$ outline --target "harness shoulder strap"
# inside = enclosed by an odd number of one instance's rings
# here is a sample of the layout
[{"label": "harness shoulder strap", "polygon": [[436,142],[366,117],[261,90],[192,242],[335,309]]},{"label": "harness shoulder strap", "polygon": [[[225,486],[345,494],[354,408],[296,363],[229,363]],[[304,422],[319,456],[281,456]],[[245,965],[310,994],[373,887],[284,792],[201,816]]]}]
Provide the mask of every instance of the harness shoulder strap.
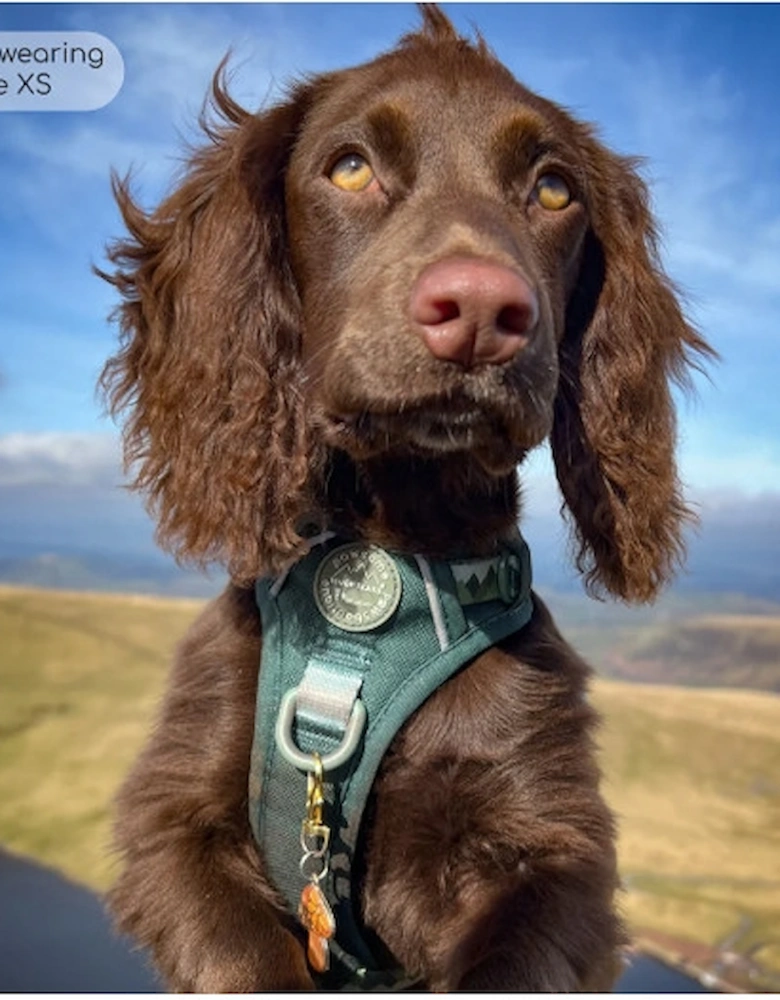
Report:
[{"label": "harness shoulder strap", "polygon": [[317,546],[280,581],[259,580],[255,589],[264,629],[249,790],[251,824],[272,880],[294,914],[308,874],[301,871],[300,829],[306,806],[307,778],[315,753],[321,756],[325,775],[325,806],[330,832],[328,876],[322,884],[335,915],[337,929],[333,952],[341,967],[330,977],[362,982],[365,990],[373,977],[384,990],[389,986],[363,937],[352,903],[352,870],[364,808],[384,753],[403,723],[437,688],[486,648],[524,627],[532,615],[530,555],[519,535],[492,558],[449,562],[391,554],[375,547],[331,538]]}]

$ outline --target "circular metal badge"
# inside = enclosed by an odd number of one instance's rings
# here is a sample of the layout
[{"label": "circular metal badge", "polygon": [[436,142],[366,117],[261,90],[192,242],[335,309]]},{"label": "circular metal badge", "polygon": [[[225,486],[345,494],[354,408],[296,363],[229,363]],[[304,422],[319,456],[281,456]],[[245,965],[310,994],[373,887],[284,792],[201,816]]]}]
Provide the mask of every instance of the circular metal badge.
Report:
[{"label": "circular metal badge", "polygon": [[350,632],[370,631],[384,624],[392,615],[400,603],[402,586],[400,575],[392,557],[376,546],[359,543],[348,543],[335,549],[326,556],[318,567],[313,584],[314,597],[318,610],[331,624]]}]

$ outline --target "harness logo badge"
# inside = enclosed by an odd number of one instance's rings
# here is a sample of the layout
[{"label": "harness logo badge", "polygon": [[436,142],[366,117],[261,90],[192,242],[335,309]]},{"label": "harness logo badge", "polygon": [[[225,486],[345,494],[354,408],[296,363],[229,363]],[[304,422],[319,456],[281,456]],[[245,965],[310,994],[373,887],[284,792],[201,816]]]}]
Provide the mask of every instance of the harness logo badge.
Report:
[{"label": "harness logo badge", "polygon": [[401,600],[402,584],[399,572],[392,557],[379,547],[360,543],[348,543],[335,549],[324,558],[317,569],[313,586],[314,597],[317,608],[327,621],[341,629],[351,632],[364,632],[374,630],[386,622],[393,615]]}]

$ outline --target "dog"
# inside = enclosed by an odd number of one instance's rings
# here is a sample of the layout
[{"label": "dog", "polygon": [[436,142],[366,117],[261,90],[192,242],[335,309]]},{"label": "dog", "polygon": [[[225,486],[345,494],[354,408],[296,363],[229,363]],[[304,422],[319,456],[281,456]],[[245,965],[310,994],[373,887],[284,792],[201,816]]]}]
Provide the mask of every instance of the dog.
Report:
[{"label": "dog", "polygon": [[[125,455],[157,521],[159,541],[183,560],[226,565],[231,581],[180,643],[156,728],[117,797],[116,842],[123,864],[108,901],[119,928],[149,950],[170,989],[206,992],[378,988],[544,992],[609,990],[627,937],[618,912],[614,820],[600,794],[594,739],[598,718],[586,699],[589,668],[562,637],[531,583],[519,522],[518,468],[531,450],[549,438],[585,585],[629,602],[651,601],[680,563],[688,518],[674,465],[675,417],[670,387],[711,351],[687,320],[660,263],[647,193],[634,161],[607,151],[589,127],[517,82],[484,43],[461,38],[436,5],[421,6],[422,27],[370,63],[296,83],[281,103],[251,115],[229,96],[222,66],[214,81],[206,145],[194,152],[179,186],[148,215],[135,204],[126,181],[113,181],[129,236],[111,246],[109,279],[120,293],[121,344],[100,378],[112,413],[125,416]],[[307,676],[281,699],[270,661],[288,656],[281,634],[296,635]],[[321,754],[301,706],[306,696],[326,714],[334,698],[345,718]],[[352,692],[333,694],[331,657],[374,660],[361,676],[344,667]],[[355,821],[338,810],[358,786],[365,786]],[[403,633],[391,652],[395,624],[415,617],[421,631]],[[394,731],[379,735],[388,702],[399,717]],[[446,661],[448,673],[431,682],[429,664]],[[419,704],[401,703],[414,679]],[[449,663],[456,646],[467,649],[465,663]]]}]

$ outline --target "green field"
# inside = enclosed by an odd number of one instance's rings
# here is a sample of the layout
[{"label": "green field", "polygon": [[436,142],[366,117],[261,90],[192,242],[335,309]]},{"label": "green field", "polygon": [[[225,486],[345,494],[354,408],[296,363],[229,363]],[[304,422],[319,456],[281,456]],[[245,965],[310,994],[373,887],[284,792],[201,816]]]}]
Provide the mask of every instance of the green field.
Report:
[{"label": "green field", "polygon": [[600,673],[617,679],[691,687],[717,687],[746,689],[780,693],[780,604],[735,594],[705,595],[683,594],[665,595],[654,605],[632,608],[619,604],[588,600],[581,595],[541,591],[543,596],[570,642],[588,659],[598,664]]},{"label": "green field", "polygon": [[[607,795],[619,817],[621,866],[627,885],[624,908],[633,924],[710,944],[723,939],[745,918],[739,948],[757,948],[761,962],[780,971],[780,697],[755,692],[673,688],[598,680],[592,696],[606,720],[601,736]],[[0,588],[0,845],[35,858],[96,889],[106,888],[113,875],[108,850],[111,795],[138,749],[153,716],[172,649],[201,605],[195,601]]]},{"label": "green field", "polygon": [[110,881],[111,863],[107,853],[111,795],[139,748],[163,686],[166,666],[176,642],[200,608],[200,602],[0,588],[0,843],[15,851],[33,856],[94,887],[105,888]]},{"label": "green field", "polygon": [[625,910],[633,924],[711,944],[724,940],[747,917],[738,945],[742,949],[758,948],[755,956],[772,969],[780,969],[780,698],[774,695],[740,691],[688,689],[600,681],[594,687],[594,700],[606,718],[602,741],[607,796],[619,817],[621,870],[628,887]]}]

